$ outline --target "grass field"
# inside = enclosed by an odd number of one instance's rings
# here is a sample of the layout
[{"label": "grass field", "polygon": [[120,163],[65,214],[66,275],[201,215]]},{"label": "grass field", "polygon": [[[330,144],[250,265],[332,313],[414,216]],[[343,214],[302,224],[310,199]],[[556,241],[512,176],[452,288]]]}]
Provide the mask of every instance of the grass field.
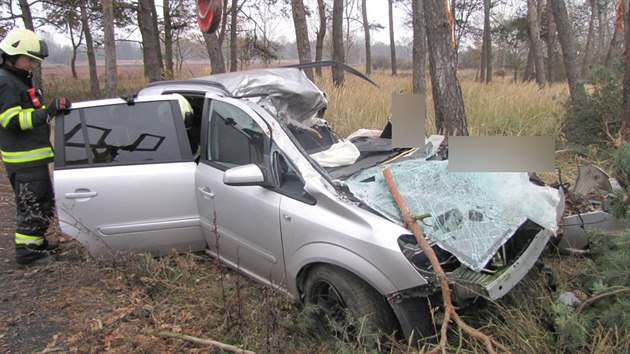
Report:
[{"label": "grass field", "polygon": [[[268,353],[291,352],[304,353],[389,352],[396,353],[417,351],[404,343],[386,340],[369,333],[359,337],[345,337],[342,330],[336,338],[319,334],[307,315],[284,297],[252,282],[202,255],[174,255],[160,259],[136,258],[121,263],[104,265],[91,261],[86,255],[85,266],[92,272],[101,272],[101,282],[111,284],[125,294],[125,301],[106,308],[98,306],[100,326],[106,325],[106,330],[93,330],[89,306],[82,312],[67,336],[78,344],[87,343],[97,352],[103,350],[144,352],[171,351],[205,352],[205,350],[176,340],[165,341],[159,333],[166,331],[212,339],[241,346],[245,349]],[[596,260],[582,256],[563,256],[552,249],[543,259],[557,273],[552,287],[546,275],[534,271],[506,297],[481,309],[473,309],[462,313],[465,319],[517,353],[611,352],[630,352],[628,329],[589,318],[588,323],[576,316],[559,313],[554,304],[559,292],[565,290],[582,290],[596,294],[579,280],[581,275],[594,272]],[[476,82],[465,72],[461,83],[471,135],[550,135],[556,137],[558,150],[558,167],[562,168],[566,180],[573,181],[576,164],[588,161],[598,162],[602,155],[596,150],[585,148],[578,154],[567,148],[560,133],[567,95],[566,85],[557,84],[542,90],[533,83],[515,83],[501,77],[487,85]],[[361,80],[347,76],[347,84],[341,88],[333,88],[329,74],[317,80],[317,84],[325,91],[330,102],[327,118],[335,130],[344,136],[360,128],[382,129],[390,113],[392,95],[400,92],[411,93],[411,75],[404,72],[394,77],[385,72],[376,72],[372,77],[381,87],[376,88]],[[88,82],[82,69],[80,79],[69,78],[69,69],[65,67],[44,68],[45,87],[48,98],[63,95],[75,101],[90,99]],[[120,94],[136,93],[146,82],[141,73],[141,67],[136,65],[119,71]],[[449,335],[449,351],[463,353],[485,352],[484,346],[453,328]],[[430,88],[427,97],[427,133],[435,132]],[[208,74],[207,65],[188,66],[183,78]],[[546,174],[545,179],[549,182],[555,181],[555,174]],[[134,321],[121,321],[121,314],[132,317]],[[579,328],[560,326],[573,321]],[[626,265],[622,270],[630,278]],[[422,351],[432,348],[430,342]]]}]

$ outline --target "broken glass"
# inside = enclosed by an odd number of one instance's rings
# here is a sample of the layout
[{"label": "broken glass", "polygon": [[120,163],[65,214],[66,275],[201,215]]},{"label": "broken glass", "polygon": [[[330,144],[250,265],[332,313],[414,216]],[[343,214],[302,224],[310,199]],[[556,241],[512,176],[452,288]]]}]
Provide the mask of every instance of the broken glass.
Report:
[{"label": "broken glass", "polygon": [[[429,239],[435,241],[439,247],[452,253],[465,265],[476,271],[482,270],[485,265],[527,218],[555,233],[564,204],[562,195],[554,188],[537,186],[530,182],[527,173],[456,173],[447,171],[448,161],[425,161],[421,159],[412,159],[389,164],[399,190],[403,196],[411,212],[416,216],[430,214],[421,226]],[[346,183],[354,195],[392,221],[402,224],[402,216],[389,191],[382,172],[386,165],[380,165],[368,169],[349,178]]]}]

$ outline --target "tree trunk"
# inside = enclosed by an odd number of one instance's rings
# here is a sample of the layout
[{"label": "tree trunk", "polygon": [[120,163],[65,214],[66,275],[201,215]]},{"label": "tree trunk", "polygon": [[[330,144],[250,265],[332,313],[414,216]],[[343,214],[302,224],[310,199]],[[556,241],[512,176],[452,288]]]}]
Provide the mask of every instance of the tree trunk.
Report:
[{"label": "tree trunk", "polygon": [[93,39],[90,30],[88,16],[87,4],[88,0],[80,0],[80,5],[81,19],[83,32],[85,36],[86,41],[87,55],[89,68],[90,86],[90,90],[92,98],[96,98],[100,97],[100,90],[97,69],[94,46]]},{"label": "tree trunk", "polygon": [[170,14],[171,12],[170,4],[170,0],[163,0],[163,10],[164,32],[164,58],[165,63],[164,78],[167,79],[172,79],[174,75],[173,42],[172,23]]},{"label": "tree trunk", "polygon": [[365,44],[366,66],[366,75],[371,75],[371,47],[370,32],[370,28],[367,15],[367,0],[362,0],[362,17],[364,33]]},{"label": "tree trunk", "polygon": [[[320,22],[319,29],[317,33],[316,41],[315,56],[315,61],[321,61],[323,58],[323,47],[327,24],[325,3],[324,0],[318,0],[318,9]],[[321,67],[317,67],[315,70],[317,76],[322,77],[322,71]]]},{"label": "tree trunk", "polygon": [[553,83],[555,81],[554,68],[557,56],[556,47],[556,24],[553,18],[552,4],[551,0],[547,0],[546,6],[547,32],[546,42],[547,44],[547,63],[546,67],[547,79],[549,83]]},{"label": "tree trunk", "polygon": [[423,5],[428,43],[430,70],[436,125],[439,134],[451,136],[460,135],[469,135],[467,127],[462,91],[457,77],[454,50],[452,46],[452,30],[447,13],[447,9],[443,1],[423,1]]},{"label": "tree trunk", "polygon": [[535,70],[534,57],[534,52],[531,43],[531,39],[530,41],[530,46],[528,51],[528,55],[525,67],[523,73],[523,82],[531,81],[534,80],[535,76],[534,72]]},{"label": "tree trunk", "polygon": [[230,43],[230,72],[238,71],[237,48],[237,31],[238,7],[238,0],[232,0],[231,13]]},{"label": "tree trunk", "polygon": [[544,59],[540,37],[540,31],[539,20],[537,12],[537,8],[535,0],[527,0],[528,18],[532,48],[534,59],[535,75],[537,84],[542,88],[546,85],[546,78],[544,68]]},{"label": "tree trunk", "polygon": [[484,0],[484,22],[483,43],[483,47],[485,62],[485,69],[486,67],[485,77],[482,77],[482,81],[488,83],[492,81],[492,53],[491,30],[490,23],[491,9],[491,5],[490,0]]},{"label": "tree trunk", "polygon": [[426,35],[424,15],[421,2],[423,0],[412,0],[413,41],[412,58],[413,63],[412,82],[412,89],[414,94],[421,94],[426,95],[426,80],[425,76],[426,58]]},{"label": "tree trunk", "polygon": [[[302,63],[309,63],[312,61],[310,45],[308,33],[308,27],[307,25],[304,4],[302,0],[292,0],[291,2],[293,18],[296,35],[296,44],[298,52],[299,62]],[[306,76],[311,80],[313,80],[313,70],[309,68],[304,70]]]},{"label": "tree trunk", "polygon": [[392,75],[396,75],[397,73],[396,53],[394,32],[393,11],[393,0],[388,0],[389,12],[389,29],[390,45],[391,63],[391,67]]},{"label": "tree trunk", "polygon": [[588,77],[590,69],[592,62],[593,48],[595,25],[596,9],[596,5],[594,0],[589,0],[591,11],[591,15],[589,18],[589,22],[587,38],[586,44],[584,49],[584,53],[581,71],[581,76],[584,78]]},{"label": "tree trunk", "polygon": [[162,68],[158,53],[160,50],[158,46],[156,49],[156,44],[159,44],[159,40],[155,41],[159,34],[154,30],[151,6],[154,5],[153,0],[138,0],[138,21],[143,43],[143,51],[145,75],[150,82],[162,80],[161,70]]},{"label": "tree trunk", "polygon": [[[334,0],[333,5],[332,32],[333,52],[332,54],[333,60],[343,63],[345,62],[345,57],[343,41],[343,10],[344,0]],[[332,75],[334,86],[342,86],[344,82],[344,73],[342,69],[336,66],[332,66]]]},{"label": "tree trunk", "polygon": [[158,24],[158,19],[157,8],[155,4],[155,0],[149,0],[149,3],[151,11],[151,24],[153,31],[156,35],[153,37],[154,43],[156,50],[157,60],[159,67],[160,78],[164,80],[164,69],[162,53],[161,48],[160,36],[160,32]]},{"label": "tree trunk", "polygon": [[613,60],[615,56],[615,53],[617,49],[617,45],[619,34],[619,30],[617,26],[614,26],[614,30],[608,49],[604,64],[608,69],[613,68],[614,64]]},{"label": "tree trunk", "polygon": [[562,51],[564,63],[571,99],[574,101],[583,99],[585,96],[584,84],[581,80],[578,60],[578,56],[573,36],[574,34],[567,10],[564,0],[552,0],[552,8],[558,34],[558,38]]},{"label": "tree trunk", "polygon": [[106,97],[115,97],[117,94],[117,71],[116,50],[114,26],[114,19],[113,4],[114,0],[103,0],[102,4],[103,8],[104,39],[105,59],[105,91]]},{"label": "tree trunk", "polygon": [[217,33],[207,34],[209,33],[204,33],[203,35],[205,42],[211,65],[211,73],[213,74],[226,73],[225,64],[221,47]]}]

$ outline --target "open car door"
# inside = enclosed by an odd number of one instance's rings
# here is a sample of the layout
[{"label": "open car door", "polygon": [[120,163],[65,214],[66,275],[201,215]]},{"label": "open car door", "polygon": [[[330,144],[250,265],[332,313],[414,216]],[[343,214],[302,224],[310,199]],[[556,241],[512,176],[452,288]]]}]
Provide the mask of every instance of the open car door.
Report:
[{"label": "open car door", "polygon": [[115,99],[76,103],[69,113],[56,119],[54,184],[59,221],[62,230],[85,245],[93,255],[107,257],[122,252],[150,252],[156,255],[166,254],[173,250],[186,251],[203,250],[206,246],[200,226],[195,193],[195,177],[196,165],[193,159],[178,101],[171,96],[146,96],[130,101]]}]

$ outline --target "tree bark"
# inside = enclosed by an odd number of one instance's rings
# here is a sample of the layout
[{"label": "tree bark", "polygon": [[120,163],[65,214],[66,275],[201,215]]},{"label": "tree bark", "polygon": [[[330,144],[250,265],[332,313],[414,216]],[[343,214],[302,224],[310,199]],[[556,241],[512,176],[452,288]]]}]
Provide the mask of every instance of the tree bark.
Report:
[{"label": "tree bark", "polygon": [[540,37],[540,29],[539,20],[537,12],[537,6],[535,0],[527,0],[528,18],[530,33],[532,47],[534,58],[536,83],[542,88],[546,85],[546,78],[544,68],[544,59]]},{"label": "tree bark", "polygon": [[391,65],[391,69],[392,75],[397,75],[396,51],[395,44],[394,30],[393,13],[393,0],[388,0],[389,18],[389,27],[390,47]]},{"label": "tree bark", "polygon": [[488,83],[492,81],[492,53],[491,32],[490,23],[491,9],[491,5],[490,0],[484,0],[484,20],[483,43],[483,60],[485,60],[485,76],[482,77],[482,81]]},{"label": "tree bark", "polygon": [[[310,44],[309,39],[304,4],[302,0],[292,0],[291,2],[293,18],[296,35],[296,44],[298,52],[299,63],[309,63],[312,61]],[[311,80],[313,80],[313,70],[309,68],[304,70],[306,76]]]},{"label": "tree bark", "polygon": [[370,32],[370,28],[367,15],[367,0],[362,0],[362,17],[364,33],[365,46],[366,64],[366,75],[370,75],[372,67],[371,58],[371,47]]},{"label": "tree bark", "polygon": [[[316,61],[321,61],[323,58],[323,46],[326,33],[327,22],[326,15],[325,0],[318,0],[318,9],[319,17],[320,21],[319,28],[316,39],[315,58]],[[322,77],[322,71],[321,67],[317,67],[315,70],[317,76]]]},{"label": "tree bark", "polygon": [[238,50],[237,45],[237,27],[238,11],[239,13],[238,6],[238,0],[232,0],[231,13],[230,43],[230,72],[238,71],[237,50]]},{"label": "tree bark", "polygon": [[523,82],[531,81],[535,79],[535,75],[534,73],[535,69],[534,58],[534,52],[531,43],[531,39],[530,41],[530,46],[528,51],[528,55],[525,67],[523,73]]},{"label": "tree bark", "polygon": [[426,35],[424,15],[421,2],[423,0],[412,0],[413,39],[412,60],[413,64],[412,81],[412,89],[414,94],[421,94],[426,95],[426,80],[425,76],[426,58]]},{"label": "tree bark", "polygon": [[588,77],[590,69],[592,62],[593,48],[595,25],[596,9],[596,5],[594,0],[589,0],[591,10],[591,14],[589,18],[589,24],[588,29],[587,40],[584,48],[583,63],[582,61],[581,76],[584,78]]},{"label": "tree bark", "polygon": [[211,34],[205,33],[203,35],[210,61],[211,67],[211,73],[214,74],[224,73],[226,72],[224,60],[222,50],[217,33],[216,32]]},{"label": "tree bark", "polygon": [[114,27],[114,19],[113,4],[114,0],[103,0],[102,4],[103,8],[104,39],[105,59],[105,91],[106,97],[115,97],[117,94],[117,72],[116,49]]},{"label": "tree bark", "polygon": [[574,32],[570,21],[564,0],[551,0],[554,19],[557,25],[558,37],[562,51],[564,64],[571,98],[574,101],[583,99],[585,95],[584,85],[581,79],[577,52],[573,36]]},{"label": "tree bark", "polygon": [[[333,51],[333,60],[343,63],[345,62],[345,57],[343,41],[343,12],[344,0],[334,0],[333,5],[332,33]],[[342,86],[345,79],[343,70],[336,66],[332,66],[332,75],[334,86]]]},{"label": "tree bark", "polygon": [[163,0],[163,10],[164,32],[164,59],[165,63],[164,76],[165,79],[172,79],[174,75],[173,42],[172,21],[170,13],[171,13],[170,0]]},{"label": "tree bark", "polygon": [[452,45],[452,29],[444,1],[423,1],[423,5],[428,43],[430,69],[436,126],[439,134],[451,136],[458,135],[469,135],[468,130],[461,87],[457,78],[454,49]]},{"label": "tree bark", "polygon": [[553,17],[552,3],[551,0],[547,0],[546,6],[546,17],[548,26],[547,29],[547,36],[546,40],[547,46],[547,63],[546,67],[547,79],[549,83],[553,83],[555,81],[554,68],[557,56],[556,47],[556,24]]},{"label": "tree bark", "polygon": [[92,98],[96,98],[100,97],[100,87],[98,77],[93,38],[92,37],[89,24],[87,4],[88,0],[80,0],[80,5],[81,19],[83,31],[86,41],[87,54],[89,70],[90,84],[90,90]]},{"label": "tree bark", "polygon": [[143,51],[145,75],[150,82],[162,80],[162,75],[161,71],[162,67],[159,58],[158,53],[161,49],[155,45],[159,44],[159,40],[155,41],[159,34],[155,30],[153,24],[152,13],[151,6],[155,6],[153,0],[138,0],[138,18],[139,28],[142,36],[143,44]]}]

